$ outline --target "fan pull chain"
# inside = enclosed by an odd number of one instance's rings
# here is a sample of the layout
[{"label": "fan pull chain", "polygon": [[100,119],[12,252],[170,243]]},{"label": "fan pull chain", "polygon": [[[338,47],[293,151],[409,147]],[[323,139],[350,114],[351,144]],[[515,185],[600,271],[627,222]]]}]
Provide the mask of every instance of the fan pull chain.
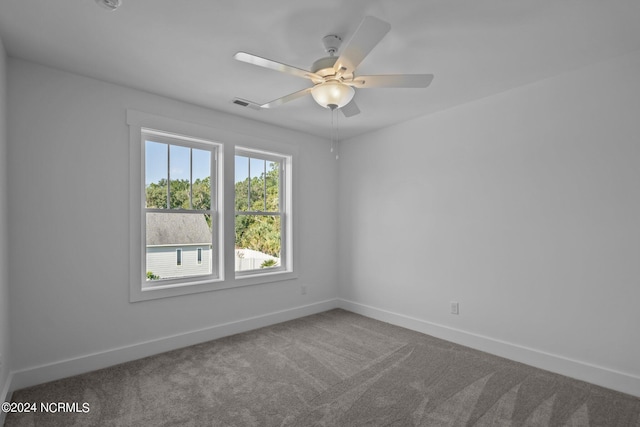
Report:
[{"label": "fan pull chain", "polygon": [[333,153],[335,148],[334,128],[334,110],[332,109],[330,109],[331,119],[331,136],[330,134],[331,140],[331,147],[330,152]]},{"label": "fan pull chain", "polygon": [[335,128],[335,146],[336,160],[339,160],[338,146],[339,136],[339,127],[338,110],[336,107],[334,115],[335,113],[335,119],[336,123]]},{"label": "fan pull chain", "polygon": [[[337,152],[338,132],[338,117],[337,108],[333,108],[329,111],[331,111],[331,146],[330,153],[336,153],[336,160],[338,160],[339,156]],[[333,118],[335,114],[335,119]]]}]

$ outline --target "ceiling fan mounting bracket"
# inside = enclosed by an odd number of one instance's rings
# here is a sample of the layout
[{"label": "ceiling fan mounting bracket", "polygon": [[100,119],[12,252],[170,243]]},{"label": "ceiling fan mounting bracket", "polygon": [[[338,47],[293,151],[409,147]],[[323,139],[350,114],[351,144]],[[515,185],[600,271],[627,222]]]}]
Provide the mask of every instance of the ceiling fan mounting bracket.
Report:
[{"label": "ceiling fan mounting bracket", "polygon": [[322,40],[325,51],[331,56],[336,54],[342,42],[342,38],[336,35],[326,35]]}]

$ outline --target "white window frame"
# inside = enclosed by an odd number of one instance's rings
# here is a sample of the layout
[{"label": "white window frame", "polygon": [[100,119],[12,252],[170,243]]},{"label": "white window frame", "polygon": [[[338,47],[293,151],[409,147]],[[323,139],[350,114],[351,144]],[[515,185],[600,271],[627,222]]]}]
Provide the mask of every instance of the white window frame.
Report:
[{"label": "white window frame", "polygon": [[241,156],[274,162],[279,164],[279,212],[269,212],[235,211],[235,190],[234,193],[234,219],[237,214],[246,215],[276,215],[280,216],[281,228],[281,247],[280,266],[266,269],[258,269],[243,271],[234,271],[236,279],[254,277],[262,277],[276,274],[289,273],[293,273],[293,239],[292,202],[293,198],[292,189],[292,156],[275,152],[245,147],[236,146],[234,156]]},{"label": "white window frame", "polygon": [[[220,249],[214,237],[220,228],[218,222],[218,210],[219,205],[217,183],[218,144],[214,142],[165,132],[147,128],[141,128],[141,135],[142,155],[145,159],[146,142],[150,141],[167,145],[167,167],[170,167],[170,147],[182,147],[190,149],[196,149],[211,153],[210,168],[211,184],[211,205],[209,210],[178,209],[170,208],[168,198],[166,208],[149,208],[143,207],[142,226],[143,239],[146,248],[146,238],[144,234],[146,230],[146,213],[180,214],[185,213],[194,214],[198,212],[210,215],[212,220],[212,256],[210,273],[196,276],[186,276],[173,279],[162,279],[158,281],[148,281],[142,286],[144,291],[151,287],[155,289],[163,287],[187,286],[217,279],[219,274],[219,268],[218,259],[215,255]],[[176,248],[175,267],[183,267],[186,254],[182,248]],[[146,251],[142,261],[143,265],[143,271],[149,271],[146,265]],[[143,177],[142,199],[144,205],[145,193],[145,186]],[[143,159],[144,164],[140,175],[145,176],[146,161]],[[167,171],[167,176],[170,181],[169,171]]]},{"label": "white window frame", "polygon": [[[224,145],[218,142],[203,128],[191,124],[138,112],[131,110],[127,110],[127,122],[129,126],[130,154],[130,301],[134,302],[200,292],[217,289],[224,280],[223,270],[224,260],[223,248],[224,214],[219,208],[223,199],[223,175],[222,166]],[[160,142],[212,151],[212,191],[211,206],[213,234],[211,274],[200,276],[188,276],[183,278],[157,281],[146,281],[146,246],[145,167],[145,141],[150,133]],[[182,210],[166,209],[167,212]],[[181,259],[184,264],[184,251]]]},{"label": "white window frame", "polygon": [[[196,120],[188,122],[134,110],[127,110],[127,123],[129,127],[129,150],[130,154],[129,173],[130,178],[129,197],[129,257],[130,261],[129,274],[130,302],[135,303],[148,300],[255,285],[298,279],[298,274],[294,266],[294,249],[298,246],[297,219],[294,214],[298,202],[297,187],[293,185],[293,180],[298,149],[296,144],[260,137],[250,134],[227,130],[200,123]],[[217,278],[172,286],[152,287],[143,288],[146,281],[146,273],[143,268],[143,256],[146,250],[146,242],[142,238],[143,214],[145,206],[144,175],[144,152],[141,139],[141,133],[144,128],[160,130],[170,134],[186,136],[216,143],[218,152],[216,180],[218,200],[217,217],[218,221],[217,240],[211,245],[219,247],[216,255],[212,255],[219,268]],[[288,158],[286,169],[286,178],[289,195],[287,199],[287,255],[286,268],[276,271],[268,271],[257,274],[235,276],[235,192],[234,177],[235,147],[267,153],[277,153]]]}]

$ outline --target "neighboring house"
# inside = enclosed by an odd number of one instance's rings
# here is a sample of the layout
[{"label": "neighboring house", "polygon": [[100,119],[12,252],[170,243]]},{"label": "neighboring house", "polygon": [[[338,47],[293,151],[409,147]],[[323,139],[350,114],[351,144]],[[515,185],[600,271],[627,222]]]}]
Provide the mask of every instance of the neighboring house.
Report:
[{"label": "neighboring house", "polygon": [[146,271],[162,279],[180,277],[209,274],[211,270],[211,245],[212,233],[204,215],[200,214],[174,213],[148,213],[146,220]]}]

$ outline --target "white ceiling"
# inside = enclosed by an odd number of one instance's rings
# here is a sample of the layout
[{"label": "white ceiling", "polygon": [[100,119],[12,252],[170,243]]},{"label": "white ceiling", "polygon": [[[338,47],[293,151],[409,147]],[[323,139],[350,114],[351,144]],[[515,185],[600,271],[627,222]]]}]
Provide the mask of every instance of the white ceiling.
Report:
[{"label": "white ceiling", "polygon": [[331,115],[308,96],[275,109],[257,111],[231,103],[237,97],[263,103],[309,86],[310,81],[233,60],[234,52],[244,51],[308,70],[315,59],[326,56],[320,39],[327,34],[337,34],[347,41],[365,14],[390,22],[392,30],[361,64],[356,74],[433,73],[436,79],[427,89],[359,89],[355,97],[362,114],[340,121],[340,140],[480,98],[616,56],[640,49],[640,0],[322,0],[247,0],[225,1],[201,0],[123,0],[123,5],[113,13],[99,7],[93,0],[0,0],[0,36],[9,55],[61,69],[328,138],[331,133]]}]

